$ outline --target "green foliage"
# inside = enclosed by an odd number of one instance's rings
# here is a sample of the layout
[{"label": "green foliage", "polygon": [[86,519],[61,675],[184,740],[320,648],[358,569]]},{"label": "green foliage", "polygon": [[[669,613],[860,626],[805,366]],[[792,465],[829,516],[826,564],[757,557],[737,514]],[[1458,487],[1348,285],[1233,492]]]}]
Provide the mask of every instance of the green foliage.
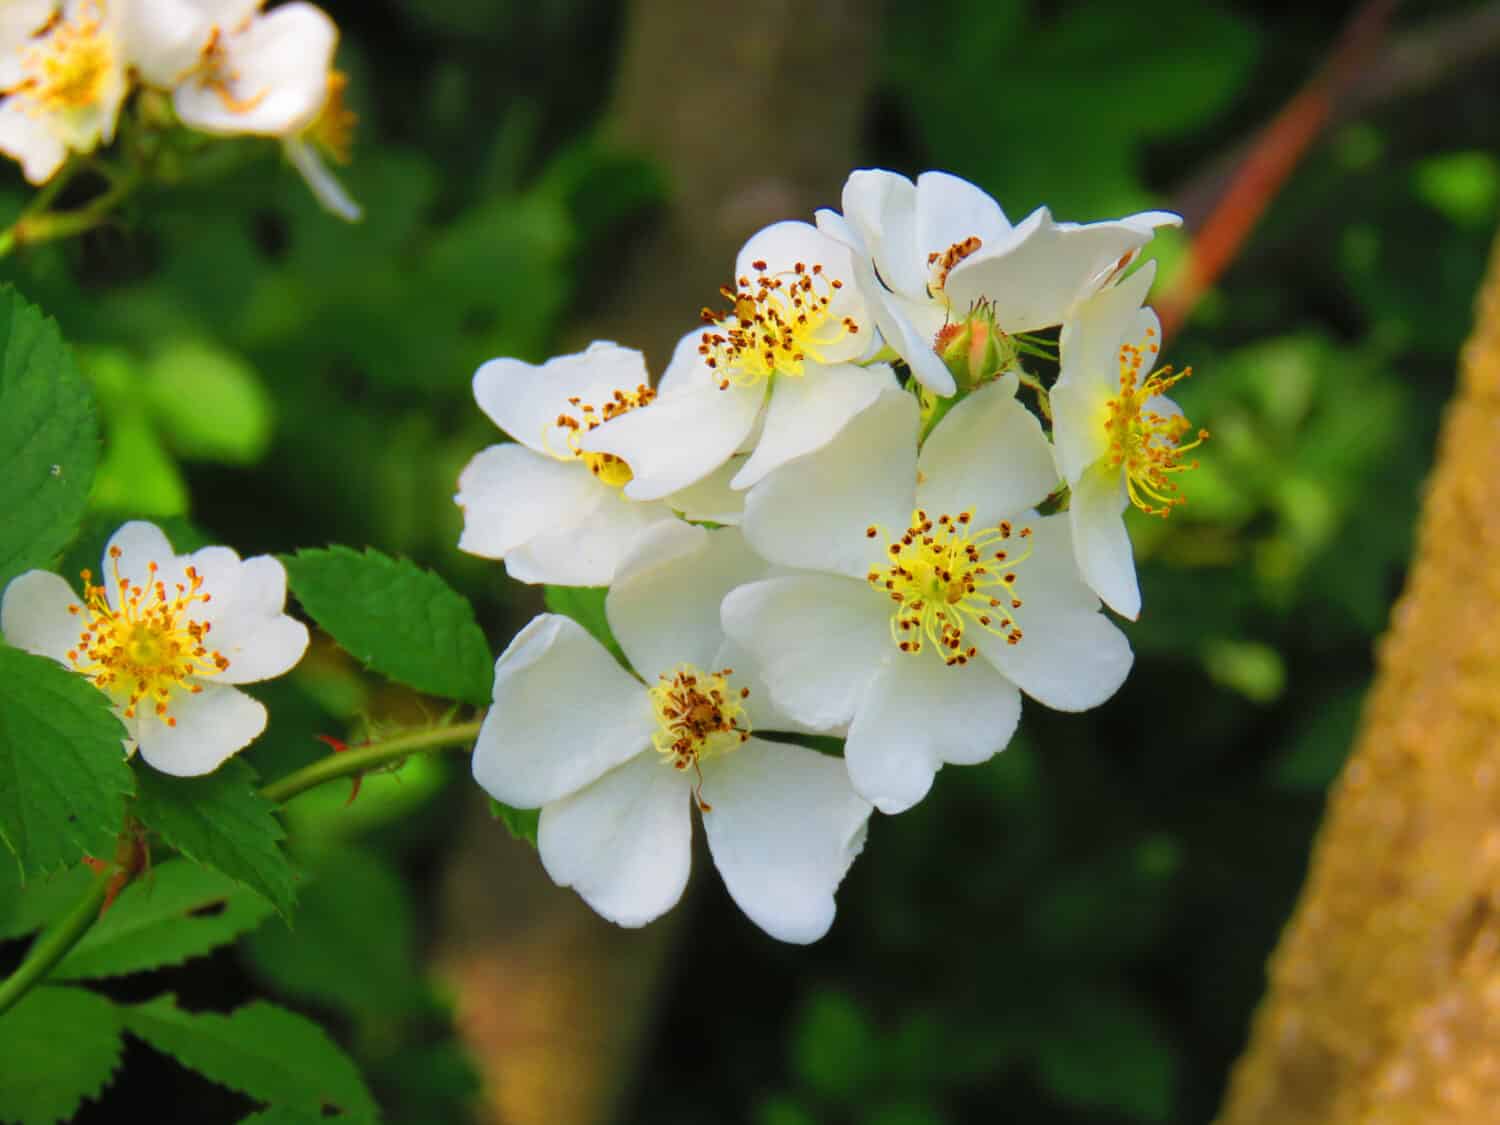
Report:
[{"label": "green foliage", "polygon": [[0,464],[5,466],[0,482],[0,588],[26,569],[44,566],[72,539],[82,515],[98,459],[98,433],[92,398],[54,321],[43,315],[8,286],[0,290]]},{"label": "green foliage", "polygon": [[391,866],[366,851],[340,847],[320,857],[304,890],[294,929],[277,922],[260,929],[247,940],[245,950],[253,970],[279,992],[367,1019],[396,1019],[411,1014],[426,1001],[426,990],[416,971],[415,920],[408,890]]},{"label": "green foliage", "polygon": [[47,1125],[70,1120],[85,1099],[96,1097],[111,1080],[119,1064],[123,1048],[120,1021],[112,1004],[102,997],[77,988],[43,987],[33,990],[0,1018],[0,1120],[14,1125]]},{"label": "green foliage", "polygon": [[123,729],[109,707],[107,697],[84,678],[47,658],[0,646],[0,679],[7,687],[0,700],[0,838],[18,860],[24,877],[76,863],[82,855],[113,857],[115,839],[124,825],[125,801],[133,788],[122,746]]},{"label": "green foliage", "polygon": [[567,587],[550,585],[545,587],[544,600],[548,611],[571,618],[610,651],[621,664],[628,667],[628,663],[611,630],[605,610],[605,601],[609,590],[604,587]]},{"label": "green foliage", "polygon": [[159,865],[124,889],[105,914],[52,972],[51,979],[68,980],[117,976],[177,964],[207,953],[258,926],[272,912],[269,903],[217,871],[178,858]]},{"label": "green foliage", "polygon": [[317,1025],[288,1010],[260,1002],[245,1005],[226,1016],[213,1013],[189,1013],[177,1007],[174,996],[166,995],[140,1005],[119,1009],[124,1027],[149,1045],[212,1080],[267,1104],[316,1112],[326,1107],[336,1109],[352,1122],[378,1121],[378,1109],[354,1063]]},{"label": "green foliage", "polygon": [[141,770],[138,776],[139,795],[134,812],[143,824],[158,833],[166,843],[194,861],[217,870],[264,897],[282,916],[290,916],[296,893],[296,876],[280,844],[285,834],[272,805],[257,793],[254,771],[243,762],[231,759],[210,776],[191,778],[172,777],[153,770]]},{"label": "green foliage", "polygon": [[799,1078],[819,1097],[836,1101],[848,1101],[868,1084],[878,1065],[875,1034],[862,1010],[845,994],[825,991],[810,998],[793,1042],[793,1056]]},{"label": "green foliage", "polygon": [[17,864],[0,861],[0,940],[25,936],[41,928],[67,911],[87,893],[95,877],[88,867],[81,864],[67,871],[33,879],[23,885]]},{"label": "green foliage", "polygon": [[146,404],[179,456],[239,464],[252,464],[264,453],[271,438],[272,405],[257,373],[233,352],[195,340],[172,341],[151,359],[143,373],[143,395]]},{"label": "green foliage", "polygon": [[526,841],[534,847],[537,845],[537,837],[541,809],[516,809],[490,797],[489,807],[492,817],[504,824],[513,838]]},{"label": "green foliage", "polygon": [[1141,1121],[1158,1122],[1170,1119],[1175,1079],[1175,1058],[1148,1009],[1137,998],[1125,992],[1108,988],[1073,992],[1062,990],[1036,1038],[1037,1069],[1042,1079],[1059,1098],[1082,1107],[1113,1108]]},{"label": "green foliage", "polygon": [[442,579],[406,560],[397,560],[370,549],[362,554],[341,546],[323,550],[303,550],[285,560],[292,588],[311,616],[353,655],[376,672],[426,693],[478,704],[490,701],[494,661],[469,603]]}]

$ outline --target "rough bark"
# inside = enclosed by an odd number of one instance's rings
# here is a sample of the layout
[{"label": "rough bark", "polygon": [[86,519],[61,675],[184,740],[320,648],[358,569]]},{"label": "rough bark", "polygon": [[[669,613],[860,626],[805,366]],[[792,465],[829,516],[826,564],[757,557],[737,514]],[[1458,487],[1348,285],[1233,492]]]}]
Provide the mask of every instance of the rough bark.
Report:
[{"label": "rough bark", "polygon": [[[854,159],[860,113],[867,102],[872,8],[850,0],[781,0],[747,8],[724,0],[634,0],[628,15],[627,37],[607,132],[617,143],[655,157],[669,177],[673,195],[665,214],[630,250],[614,278],[593,280],[604,307],[570,333],[569,349],[600,337],[643,349],[658,374],[678,336],[695,325],[699,308],[716,300],[718,286],[731,280],[735,252],[753,230],[784,217],[810,219],[813,207],[834,203]],[[487,1120],[508,1125],[592,1125],[612,1119],[638,1060],[682,910],[642,931],[622,931],[595,917],[572,893],[552,887],[530,847],[511,841],[476,802],[462,843],[445,876],[438,968],[454,987],[459,1027],[483,1073]],[[707,866],[701,853],[694,864],[701,878]]]},{"label": "rough bark", "polygon": [[1269,993],[1255,1019],[1250,1047],[1235,1069],[1220,1125],[1489,1125],[1500,1120],[1500,503],[1500,245],[1498,241],[1478,303],[1478,322],[1462,356],[1458,391],[1445,419],[1434,472],[1427,487],[1414,564],[1378,651],[1378,669],[1352,756],[1332,794],[1302,898],[1271,962]]}]

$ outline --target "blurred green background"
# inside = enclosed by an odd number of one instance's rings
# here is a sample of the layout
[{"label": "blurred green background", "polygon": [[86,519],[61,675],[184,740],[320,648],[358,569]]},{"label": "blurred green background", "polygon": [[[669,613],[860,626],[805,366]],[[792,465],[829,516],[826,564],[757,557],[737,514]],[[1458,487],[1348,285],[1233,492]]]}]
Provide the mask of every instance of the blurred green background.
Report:
[{"label": "blurred green background", "polygon": [[[1171,521],[1133,519],[1147,610],[1128,630],[1139,662],[1117,699],[1082,717],[1028,706],[1017,741],[987,766],[943,771],[929,800],[900,818],[879,818],[842,891],[834,931],[811,950],[775,945],[742,917],[703,864],[671,938],[654,1008],[616,1119],[629,1124],[1199,1123],[1211,1118],[1263,984],[1262,966],[1294,900],[1326,789],[1351,741],[1378,634],[1403,577],[1424,477],[1500,204],[1500,67],[1452,56],[1419,81],[1372,65],[1361,112],[1335,123],[1278,197],[1230,271],[1167,350],[1197,371],[1178,399],[1213,435]],[[497,647],[540,605],[493,564],[457,554],[456,473],[496,435],[468,393],[473,368],[495,354],[537,360],[581,345],[635,252],[701,184],[609,130],[620,58],[635,26],[685,30],[695,6],[572,0],[354,0],[334,5],[360,125],[354,163],[340,172],[368,215],[354,228],[325,217],[270,144],[240,143],[226,172],[145,193],[109,228],[5,262],[0,272],[59,321],[99,392],[107,435],[93,522],[69,565],[84,566],[122,516],[160,517],[184,546],[198,533],[248,554],[336,542],[372,545],[431,564],[473,597]],[[864,165],[956,171],[993,192],[1014,219],[1041,203],[1075,221],[1198,201],[1191,191],[1313,72],[1349,14],[1338,6],[1154,0],[1133,4],[947,0],[835,10],[864,31],[852,135],[829,140]],[[463,1122],[477,1114],[479,1073],[454,1035],[450,1000],[422,972],[437,937],[441,875],[460,842],[453,808],[477,799],[460,760],[432,761],[368,781],[358,804],[333,791],[294,805],[295,852],[308,880],[294,938],[274,922],[237,948],[184,969],[109,986],[127,999],[173,988],[191,1005],[224,1008],[264,989],[325,1020],[359,1057],[393,1122]],[[274,726],[250,757],[267,777],[320,755],[312,734],[423,716],[423,704],[365,679],[329,651],[317,651],[294,678],[263,688]],[[123,1080],[79,1120],[230,1121],[249,1105],[131,1045]],[[1435,26],[1494,17],[1494,4],[1425,2],[1398,11],[1386,49]],[[717,116],[732,147],[742,109],[686,87],[670,94]],[[780,21],[793,37],[806,5],[747,7],[745,22]],[[684,299],[677,320],[685,331],[711,290]],[[11,174],[0,207],[13,214],[27,193]],[[1155,244],[1169,277],[1186,239]],[[801,113],[803,92],[789,84],[778,112]],[[737,246],[754,225],[704,236]],[[842,173],[816,187],[836,207]],[[817,63],[837,80],[844,64],[835,51]]]}]

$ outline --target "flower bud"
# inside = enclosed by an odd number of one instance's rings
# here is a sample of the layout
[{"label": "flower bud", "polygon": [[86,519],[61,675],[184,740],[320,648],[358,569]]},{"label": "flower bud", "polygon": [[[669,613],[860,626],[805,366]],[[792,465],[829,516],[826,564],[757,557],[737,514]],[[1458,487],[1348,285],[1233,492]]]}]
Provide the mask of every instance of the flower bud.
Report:
[{"label": "flower bud", "polygon": [[935,348],[958,384],[960,394],[968,393],[998,377],[1011,367],[1017,357],[1017,350],[1010,336],[996,326],[992,306],[984,301],[972,308],[964,320],[946,325],[937,335]]}]

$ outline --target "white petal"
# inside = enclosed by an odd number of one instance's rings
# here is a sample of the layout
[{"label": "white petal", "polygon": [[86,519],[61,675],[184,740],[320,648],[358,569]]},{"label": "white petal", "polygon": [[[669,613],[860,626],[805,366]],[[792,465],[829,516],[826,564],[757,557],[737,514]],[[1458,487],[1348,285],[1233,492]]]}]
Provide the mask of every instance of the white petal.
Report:
[{"label": "white petal", "polygon": [[50,572],[31,569],[9,582],[0,601],[0,631],[9,645],[68,664],[67,652],[77,645],[81,635],[83,618],[69,611],[69,606],[80,606],[80,599],[64,579]]},{"label": "white petal", "polygon": [[327,166],[314,145],[296,138],[285,138],[283,142],[283,150],[289,161],[300,173],[317,201],[326,211],[347,222],[359,222],[363,215],[362,208],[348,193],[339,180]]},{"label": "white petal", "polygon": [[866,582],[824,575],[776,577],[738,587],[725,597],[721,613],[726,634],[748,649],[759,666],[773,701],[786,713],[816,730],[828,730],[850,721],[866,686],[883,664],[898,653],[890,636],[888,604]]},{"label": "white petal", "polygon": [[737,455],[698,482],[668,495],[663,501],[686,520],[736,526],[742,521],[746,497],[743,492],[731,488],[730,482],[748,458]]},{"label": "white petal", "polygon": [[286,137],[300,133],[315,120],[326,99],[328,77],[339,35],[333,22],[319,7],[294,0],[252,21],[242,32],[228,37],[224,43],[226,62],[234,77],[227,84],[228,98],[217,85],[193,78],[177,86],[173,103],[184,124],[201,131],[228,135],[251,134]]},{"label": "white petal", "polygon": [[653,403],[604,424],[584,436],[580,444],[584,450],[610,452],[623,459],[631,469],[634,477],[625,487],[626,494],[637,501],[659,499],[699,481],[721,466],[734,454],[755,423],[765,398],[765,385],[726,387],[706,381],[658,397]]},{"label": "white petal", "polygon": [[1072,492],[1069,513],[1076,561],[1083,579],[1108,606],[1128,619],[1136,620],[1140,609],[1140,598],[1131,545],[1122,514],[1129,502],[1123,473],[1101,462],[1083,475]]},{"label": "white petal", "polygon": [[55,132],[48,128],[47,121],[28,113],[19,97],[11,95],[0,102],[0,151],[19,162],[26,179],[33,184],[44,184],[61,166],[67,155],[67,146]]},{"label": "white petal", "polygon": [[1016,399],[1014,378],[1006,378],[989,383],[954,406],[923,443],[918,465],[921,482],[917,489],[917,505],[933,513],[955,514],[972,508],[976,526],[986,526],[1042,502],[1060,483],[1049,443],[1035,417]]},{"label": "white petal", "polygon": [[724,640],[719,608],[725,596],[734,587],[766,576],[768,565],[749,550],[737,528],[725,528],[713,532],[673,520],[649,531],[638,540],[634,551],[618,571],[605,603],[611,629],[632,666],[649,682],[681,663],[690,663],[707,672]]},{"label": "white petal", "polygon": [[300,660],[309,642],[307,627],[285,614],[286,574],[282,563],[269,556],[256,556],[242,562],[228,547],[209,547],[195,553],[186,560],[203,578],[203,590],[211,596],[211,602],[194,607],[193,618],[212,623],[206,645],[229,659],[229,667],[212,678],[214,683],[249,683],[284,674]]},{"label": "white petal", "polygon": [[704,326],[700,324],[682,336],[675,345],[672,357],[658,382],[657,389],[660,396],[674,394],[681,390],[709,383],[717,385],[718,381],[704,364],[699,349],[703,342]]},{"label": "white petal", "polygon": [[513,443],[491,446],[473,457],[460,476],[455,501],[464,511],[464,525],[458,546],[464,552],[489,558],[503,558],[522,545],[544,535],[572,529],[590,517],[613,490],[596,480],[581,461],[558,461]]},{"label": "white petal", "polygon": [[892,368],[882,363],[863,368],[849,364],[823,366],[809,363],[804,377],[776,377],[772,387],[762,435],[753,453],[731,482],[733,489],[746,489],[759,482],[774,469],[827,445],[854,417],[874,402],[883,390],[900,391]]},{"label": "white petal", "polygon": [[586,404],[601,412],[616,390],[632,393],[650,381],[642,353],[609,342],[595,341],[583,352],[553,358],[539,366],[508,358],[490,359],[475,372],[472,391],[480,408],[514,440],[543,455],[564,456],[570,452],[568,429],[557,425],[559,415],[581,418],[581,407]]},{"label": "white petal", "polygon": [[[1153,325],[1140,319],[1142,305],[1155,274],[1155,262],[1150,262],[1115,286],[1104,289],[1078,305],[1063,327],[1060,339],[1060,362],[1059,387],[1076,383],[1111,396],[1118,395],[1120,387],[1120,347],[1123,342],[1134,342],[1132,329],[1138,329],[1141,336]],[[1159,330],[1154,340],[1159,343]]]},{"label": "white petal", "polygon": [[839,212],[823,207],[815,212],[815,224],[818,230],[844,244],[857,256],[865,254],[865,248],[863,239]]},{"label": "white petal", "polygon": [[933,349],[935,335],[947,319],[947,307],[927,297],[924,291],[918,298],[892,292],[882,285],[868,259],[860,258],[855,261],[855,283],[866,296],[869,310],[882,337],[908,365],[917,381],[937,395],[948,397],[956,392],[956,381]]},{"label": "white petal", "polygon": [[623,927],[641,927],[665,913],[679,900],[687,882],[692,852],[689,778],[660,761],[655,753],[642,753],[570,797],[543,807],[538,834],[538,848],[545,871],[559,886],[572,887],[599,915]]},{"label": "white petal", "polygon": [[142,715],[135,729],[141,756],[156,770],[176,776],[197,776],[210,773],[226,760],[254,740],[265,728],[268,714],[261,703],[235,688],[204,683],[198,694],[177,693],[168,702],[168,715],[177,721],[172,726],[150,714]]},{"label": "white petal", "polygon": [[1049,396],[1053,415],[1053,449],[1059,472],[1071,486],[1096,462],[1109,452],[1109,438],[1106,426],[1109,400],[1120,392],[1117,384],[1112,390],[1096,381],[1079,379],[1067,382],[1059,380]]},{"label": "white petal", "polygon": [[148,84],[171,88],[199,62],[214,25],[197,0],[118,0],[120,31],[127,55],[141,78]]},{"label": "white petal", "polygon": [[505,558],[507,573],[517,582],[580,586],[603,586],[611,583],[621,562],[625,559],[643,533],[661,524],[677,522],[671,511],[662,503],[637,503],[624,496],[619,489],[599,485],[598,491],[604,494],[598,506],[577,525],[538,536],[512,551]]},{"label": "white petal", "polygon": [[731,753],[705,764],[702,797],[712,808],[701,815],[712,855],[731,896],[749,918],[777,940],[802,944],[818,940],[831,926],[835,911],[834,893],[864,843],[871,807],[854,793],[841,761],[806,749],[752,739]]},{"label": "white petal", "polygon": [[756,732],[788,732],[842,736],[848,724],[838,723],[831,726],[813,727],[790,716],[776,704],[767,686],[761,665],[748,648],[731,638],[726,638],[711,662],[713,669],[731,668],[734,672],[730,680],[733,687],[747,689],[749,694],[741,700],[749,728]]},{"label": "white petal", "polygon": [[[751,546],[766,559],[785,565],[863,578],[882,555],[887,540],[906,528],[915,501],[918,410],[914,397],[903,391],[887,391],[846,425],[837,438],[822,449],[775,471],[750,492],[742,527]],[[872,525],[883,530],[873,539],[866,533]]]},{"label": "white petal", "polygon": [[1098,609],[1098,600],[1078,574],[1066,515],[1027,519],[1032,530],[1032,555],[1017,566],[1018,581],[1014,592],[1024,605],[1013,613],[1024,634],[1016,645],[982,630],[966,630],[985,657],[1027,694],[1057,711],[1082,711],[1098,705],[1113,695],[1127,676],[1133,659],[1127,638]]},{"label": "white petal", "polygon": [[975,764],[985,761],[1007,745],[1020,719],[1020,695],[1014,685],[983,660],[949,668],[931,649],[913,655],[897,654],[870,683],[849,731],[845,756],[850,778],[857,792],[886,814],[900,813],[918,803],[929,791],[936,773],[944,763]]},{"label": "white petal", "polygon": [[950,273],[944,289],[955,308],[965,308],[984,298],[994,303],[998,326],[1009,332],[1031,331],[1064,322],[1075,303],[1090,292],[1094,283],[1124,255],[1131,253],[1150,238],[1150,233],[1119,222],[1067,227],[1045,220],[1025,239],[993,256],[982,250],[960,262]]},{"label": "white petal", "polygon": [[927,265],[917,241],[916,230],[917,193],[915,185],[903,176],[881,169],[860,169],[850,174],[843,189],[842,206],[845,220],[860,236],[882,280],[888,288],[913,298],[924,294],[927,280]]},{"label": "white petal", "polygon": [[974,184],[946,172],[924,172],[916,180],[916,249],[923,254],[941,253],[971,237],[979,237],[984,248],[996,248],[1010,236],[1012,227],[998,203]]},{"label": "white petal", "polygon": [[[158,526],[146,521],[130,521],[120,527],[110,538],[101,561],[101,573],[95,577],[95,582],[105,586],[110,606],[118,610],[118,589],[114,574],[139,586],[154,578],[167,584],[169,589],[183,580],[183,560],[176,555],[165,535]],[[118,560],[111,558],[116,548],[120,552]],[[150,565],[154,563],[156,568],[154,573]]]},{"label": "white petal", "polygon": [[578,624],[560,615],[544,614],[534,619],[514,639],[496,663],[493,705],[483,723],[471,761],[475,781],[498,801],[520,808],[536,808],[578,791],[645,748],[657,723],[645,688],[619,666],[612,656]]}]

